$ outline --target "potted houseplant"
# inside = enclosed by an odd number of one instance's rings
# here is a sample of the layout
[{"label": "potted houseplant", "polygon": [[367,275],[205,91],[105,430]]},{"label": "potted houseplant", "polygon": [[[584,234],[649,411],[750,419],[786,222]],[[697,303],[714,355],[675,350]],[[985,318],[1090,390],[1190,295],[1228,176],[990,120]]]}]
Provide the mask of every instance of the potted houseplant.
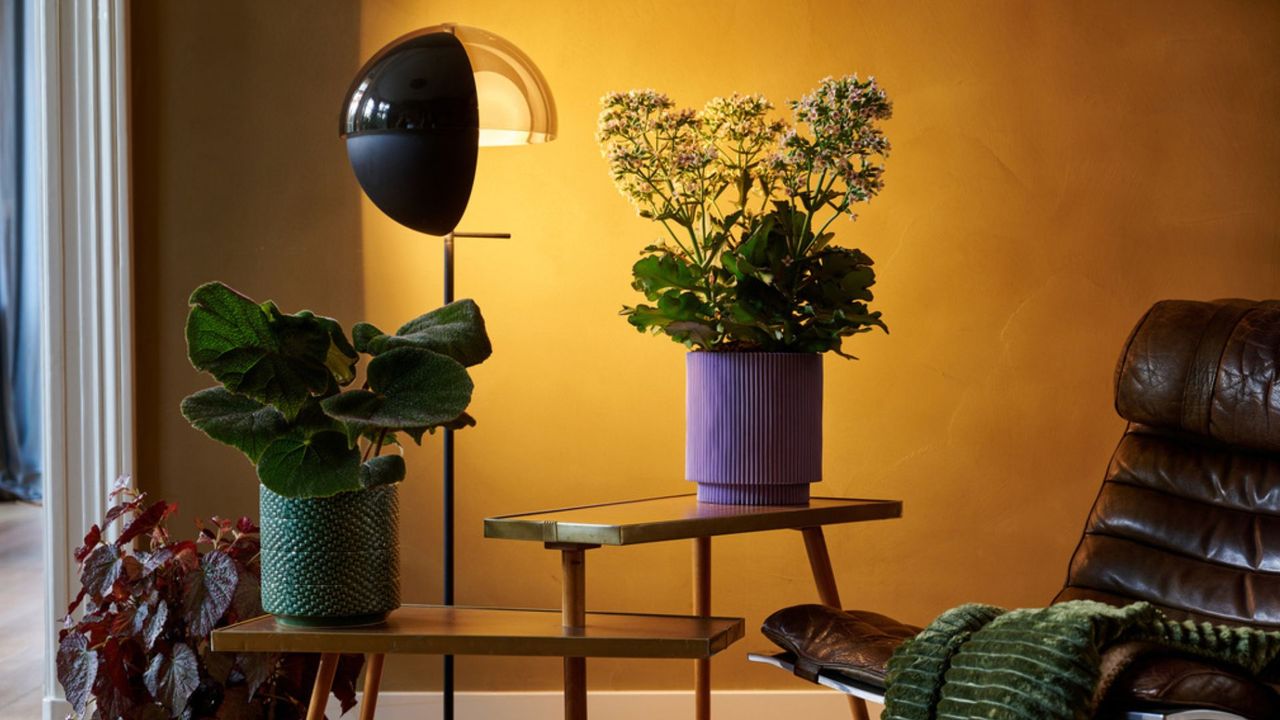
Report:
[{"label": "potted houseplant", "polygon": [[[195,368],[209,373],[221,384],[185,398],[181,410],[191,424],[214,439],[241,450],[255,467],[260,484],[262,606],[284,623],[299,625],[354,625],[378,622],[399,605],[398,484],[405,476],[404,458],[394,450],[405,436],[420,443],[423,434],[442,426],[461,428],[475,423],[466,412],[474,387],[466,367],[482,362],[492,351],[479,309],[472,300],[461,300],[422,315],[390,335],[365,322],[354,325],[350,341],[337,321],[306,311],[285,315],[270,301],[258,304],[220,283],[208,283],[193,292],[186,330],[189,357]],[[350,390],[360,356],[370,356],[362,386]]]},{"label": "potted houseplant", "polygon": [[810,483],[821,480],[822,352],[845,355],[844,338],[886,326],[879,312],[869,309],[875,277],[871,258],[859,250],[834,244],[830,224],[882,190],[883,160],[890,147],[878,123],[891,115],[891,102],[875,81],[849,77],[824,79],[814,91],[791,103],[794,123],[771,119],[772,105],[759,94],[712,99],[701,111],[676,108],[667,96],[649,89],[604,96],[597,137],[617,187],[643,217],[660,223],[666,232],[660,241],[645,248],[633,268],[633,285],[649,302],[623,308],[622,313],[636,329],[665,335],[689,348],[686,363],[686,478],[697,482],[700,501],[737,504],[794,504],[807,502]]},{"label": "potted houseplant", "polygon": [[[102,525],[93,525],[74,555],[80,566],[80,589],[58,634],[57,675],[75,718],[225,718],[299,720],[305,716],[319,662],[315,654],[218,653],[211,650],[211,630],[261,615],[258,529],[248,517],[234,521],[215,517],[209,525],[199,521],[195,540],[171,537],[165,523],[177,506],[162,500],[151,501],[131,488],[127,478],[121,478],[110,495],[113,502]],[[355,704],[355,683],[364,657],[343,654],[332,687],[344,713]],[[118,522],[120,530],[113,538],[103,531]]]}]

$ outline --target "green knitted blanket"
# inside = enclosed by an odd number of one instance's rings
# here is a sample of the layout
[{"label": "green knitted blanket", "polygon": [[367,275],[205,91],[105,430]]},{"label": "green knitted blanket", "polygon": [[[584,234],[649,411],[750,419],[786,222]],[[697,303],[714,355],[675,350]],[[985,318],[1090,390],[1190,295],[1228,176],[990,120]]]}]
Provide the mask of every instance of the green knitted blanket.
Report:
[{"label": "green knitted blanket", "polygon": [[1170,620],[1147,602],[1118,607],[1090,601],[1072,601],[1043,608],[1007,611],[989,605],[967,604],[945,612],[895,652],[889,663],[883,720],[967,720],[973,718],[1009,720],[1084,720],[1094,715],[1103,651],[1116,643],[1132,641],[1155,642],[1175,650],[1235,665],[1258,675],[1280,656],[1280,632],[1265,632],[1246,628]]}]

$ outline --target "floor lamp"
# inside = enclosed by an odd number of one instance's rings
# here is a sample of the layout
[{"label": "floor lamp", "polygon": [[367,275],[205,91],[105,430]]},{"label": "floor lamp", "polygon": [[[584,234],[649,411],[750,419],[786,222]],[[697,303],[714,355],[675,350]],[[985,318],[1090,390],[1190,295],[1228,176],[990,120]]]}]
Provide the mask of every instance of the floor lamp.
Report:
[{"label": "floor lamp", "polygon": [[[527,55],[505,39],[483,30],[451,23],[420,29],[393,41],[373,55],[359,71],[343,101],[339,135],[345,139],[350,162],[363,191],[382,212],[401,224],[426,234],[444,237],[444,302],[454,301],[454,240],[462,238],[510,238],[508,233],[456,233],[473,188],[478,147],[544,143],[556,137],[556,116],[553,98],[544,77]],[[443,604],[454,604],[454,431],[443,431]],[[444,657],[443,718],[453,720],[453,657]]]}]

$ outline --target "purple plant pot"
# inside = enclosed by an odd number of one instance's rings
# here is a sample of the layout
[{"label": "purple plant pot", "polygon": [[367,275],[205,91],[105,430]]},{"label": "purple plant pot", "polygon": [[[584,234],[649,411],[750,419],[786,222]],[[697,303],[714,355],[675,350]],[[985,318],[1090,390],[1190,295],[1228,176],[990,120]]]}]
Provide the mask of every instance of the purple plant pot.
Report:
[{"label": "purple plant pot", "polygon": [[809,484],[821,481],[823,366],[820,353],[721,353],[700,351],[687,353],[686,410],[686,479],[697,482],[699,502],[752,505],[806,504],[809,498]]}]

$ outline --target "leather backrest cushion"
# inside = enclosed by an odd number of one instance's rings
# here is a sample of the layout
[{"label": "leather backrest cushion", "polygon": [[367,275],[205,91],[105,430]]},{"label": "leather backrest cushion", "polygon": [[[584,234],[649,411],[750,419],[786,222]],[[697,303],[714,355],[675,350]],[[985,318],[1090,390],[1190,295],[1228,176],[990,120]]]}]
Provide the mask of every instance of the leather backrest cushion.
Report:
[{"label": "leather backrest cushion", "polygon": [[1128,421],[1210,437],[1222,443],[1273,452],[1280,452],[1280,301],[1225,300],[1210,302],[1173,300],[1156,303],[1132,331],[1116,369],[1116,411]]},{"label": "leather backrest cushion", "polygon": [[1136,426],[1126,433],[1115,453],[1070,566],[1065,599],[1099,593],[1125,601],[1148,600],[1180,617],[1280,629],[1280,455],[1229,449],[1216,443],[1188,442],[1184,434]]}]

